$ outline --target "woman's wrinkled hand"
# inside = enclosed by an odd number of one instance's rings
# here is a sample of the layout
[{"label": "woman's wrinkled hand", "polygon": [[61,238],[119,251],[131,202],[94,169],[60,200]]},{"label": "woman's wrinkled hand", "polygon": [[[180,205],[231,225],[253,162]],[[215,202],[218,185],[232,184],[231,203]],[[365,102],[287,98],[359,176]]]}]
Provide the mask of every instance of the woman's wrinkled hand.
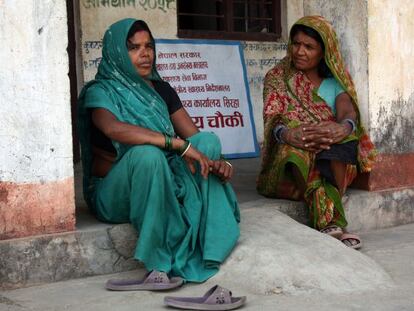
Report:
[{"label": "woman's wrinkled hand", "polygon": [[320,149],[330,149],[326,148],[333,144],[337,143],[341,141],[349,135],[349,130],[347,126],[331,121],[325,121],[315,125],[304,126],[304,139],[306,142],[313,143],[317,145],[319,142]]},{"label": "woman's wrinkled hand", "polygon": [[305,150],[313,152],[318,152],[324,149],[329,149],[329,145],[333,142],[329,137],[329,131],[323,128],[316,128],[317,126],[313,125],[305,124],[299,126],[295,128],[289,129],[282,135],[283,140],[287,143],[295,147]]},{"label": "woman's wrinkled hand", "polygon": [[287,130],[282,137],[287,143],[298,148],[314,152],[318,152],[330,149],[330,145],[340,142],[349,135],[349,129],[347,126],[331,121],[325,121],[316,125],[310,124],[305,124],[295,128]]},{"label": "woman's wrinkled hand", "polygon": [[213,161],[192,146],[189,147],[189,148],[183,157],[183,158],[186,162],[190,170],[193,174],[196,172],[196,168],[195,163],[198,162],[200,166],[200,171],[201,175],[205,178],[207,178],[210,171],[210,166],[213,165]]},{"label": "woman's wrinkled hand", "polygon": [[227,182],[233,175],[233,169],[232,165],[228,162],[224,160],[215,160],[217,161],[212,161],[212,165],[210,165],[210,172],[214,174],[219,177],[222,182]]}]

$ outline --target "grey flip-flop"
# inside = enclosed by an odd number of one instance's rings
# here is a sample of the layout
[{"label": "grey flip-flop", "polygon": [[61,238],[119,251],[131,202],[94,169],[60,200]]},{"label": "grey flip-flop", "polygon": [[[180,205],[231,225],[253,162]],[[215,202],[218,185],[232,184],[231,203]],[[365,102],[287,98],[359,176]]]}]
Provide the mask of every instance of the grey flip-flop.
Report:
[{"label": "grey flip-flop", "polygon": [[168,296],[164,298],[164,303],[168,306],[177,308],[181,309],[194,310],[232,310],[241,307],[246,301],[246,296],[238,297],[232,297],[232,293],[227,289],[223,288],[218,285],[216,285],[208,290],[203,297],[174,297]]},{"label": "grey flip-flop", "polygon": [[[340,241],[346,245],[347,246],[354,249],[359,249],[362,247],[362,243],[360,237],[355,234],[348,233],[344,233],[340,238]],[[357,243],[352,245],[349,245],[345,243],[346,240],[350,240],[351,239],[352,239],[358,242]]]},{"label": "grey flip-flop", "polygon": [[169,278],[165,272],[164,272],[154,270],[150,272],[142,279],[136,280],[138,279],[112,279],[108,280],[105,286],[107,290],[120,291],[145,290],[153,291],[166,290],[176,288],[182,285],[184,281],[181,277],[175,277]]},{"label": "grey flip-flop", "polygon": [[344,234],[343,229],[336,225],[330,225],[320,230],[320,232],[331,236],[337,239],[338,239]]}]

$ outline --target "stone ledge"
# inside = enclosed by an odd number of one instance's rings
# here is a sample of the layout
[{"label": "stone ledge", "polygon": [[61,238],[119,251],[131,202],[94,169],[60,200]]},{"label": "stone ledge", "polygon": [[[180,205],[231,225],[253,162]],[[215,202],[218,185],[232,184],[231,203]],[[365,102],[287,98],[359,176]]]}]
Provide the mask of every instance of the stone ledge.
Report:
[{"label": "stone ledge", "polygon": [[[63,233],[0,241],[0,289],[7,289],[23,287],[27,286],[95,275],[106,274],[135,269],[141,266],[132,258],[136,242],[136,232],[129,224],[113,225],[103,224],[95,220],[89,215],[88,221],[80,220],[81,225],[77,231]],[[350,190],[348,199],[345,205],[350,231],[362,232],[414,222],[414,189],[374,192],[368,192],[357,190]],[[270,209],[280,211],[301,223],[308,223],[307,209],[303,203],[291,201],[261,198],[256,200],[245,202],[240,205],[242,210],[243,216],[248,217],[243,211],[254,209]]]},{"label": "stone ledge", "polygon": [[[414,188],[405,188],[407,189],[376,191],[378,192],[369,192],[361,190],[351,189],[348,190],[348,198],[344,201],[344,206],[348,223],[348,231],[364,232],[411,223],[414,223]],[[285,200],[279,200],[263,198],[255,201],[248,202],[241,204],[242,208],[251,207],[259,207],[274,208],[284,213],[299,222],[304,224],[308,224],[308,211],[306,207],[302,202],[298,202]]]},{"label": "stone ledge", "polygon": [[0,241],[0,285],[0,289],[10,289],[82,277],[125,271],[141,267],[132,257],[136,242],[136,232],[128,223],[95,230],[73,231],[71,232]]}]

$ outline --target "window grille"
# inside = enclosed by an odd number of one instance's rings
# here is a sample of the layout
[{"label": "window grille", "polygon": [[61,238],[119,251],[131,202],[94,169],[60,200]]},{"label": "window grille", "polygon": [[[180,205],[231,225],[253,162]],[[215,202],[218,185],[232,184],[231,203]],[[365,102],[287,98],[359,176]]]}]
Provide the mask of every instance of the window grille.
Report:
[{"label": "window grille", "polygon": [[188,38],[202,38],[236,40],[273,41],[280,38],[281,32],[280,0],[203,0],[198,1],[184,0],[177,0],[178,22],[178,36]]}]

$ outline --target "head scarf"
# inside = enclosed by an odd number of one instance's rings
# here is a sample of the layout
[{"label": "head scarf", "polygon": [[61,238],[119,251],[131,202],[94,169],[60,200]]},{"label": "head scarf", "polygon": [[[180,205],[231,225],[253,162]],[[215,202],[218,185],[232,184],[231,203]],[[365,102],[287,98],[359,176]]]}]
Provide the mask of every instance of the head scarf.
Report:
[{"label": "head scarf", "polygon": [[[278,64],[267,73],[263,92],[264,100],[264,109],[263,114],[265,122],[264,157],[265,163],[272,158],[272,154],[276,152],[272,135],[272,131],[276,123],[283,123],[290,127],[295,127],[304,122],[313,123],[318,123],[322,121],[336,120],[326,102],[319,103],[320,99],[312,92],[312,84],[303,73],[294,67],[292,61],[292,38],[289,39],[287,56]],[[340,50],[336,34],[331,24],[324,18],[320,16],[306,16],[298,20],[295,24],[307,26],[318,32],[324,43],[325,48],[324,59],[333,76],[349,95],[357,114],[357,126],[356,135],[359,140],[358,157],[359,169],[364,172],[370,171],[376,154],[375,148],[365,131],[361,122],[356,91],[353,81],[345,66]]]},{"label": "head scarf", "polygon": [[[174,131],[166,104],[156,91],[141,78],[130,59],[126,43],[129,30],[136,19],[123,19],[111,25],[105,33],[103,40],[102,58],[95,79],[85,85],[79,97],[78,104],[78,129],[81,145],[82,160],[84,175],[84,193],[86,194],[89,182],[92,159],[90,140],[90,108],[104,108],[111,112],[119,121],[147,128],[159,132],[173,135]],[[92,102],[85,101],[85,95],[91,87],[98,87],[104,90],[107,97],[101,100],[97,94]],[[117,152],[117,160],[131,147],[112,140],[112,142]],[[155,55],[150,80],[161,80],[155,66]],[[108,96],[112,101],[105,100]]]},{"label": "head scarf", "polygon": [[[360,118],[357,95],[352,78],[347,70],[339,48],[339,44],[336,33],[333,27],[326,19],[321,16],[305,16],[298,20],[294,25],[303,25],[313,29],[321,36],[325,47],[325,51],[324,55],[325,61],[333,76],[341,85],[351,98],[358,115],[358,120],[360,124]],[[292,38],[289,38],[288,53],[289,60],[291,60],[292,48],[291,42]]]}]

